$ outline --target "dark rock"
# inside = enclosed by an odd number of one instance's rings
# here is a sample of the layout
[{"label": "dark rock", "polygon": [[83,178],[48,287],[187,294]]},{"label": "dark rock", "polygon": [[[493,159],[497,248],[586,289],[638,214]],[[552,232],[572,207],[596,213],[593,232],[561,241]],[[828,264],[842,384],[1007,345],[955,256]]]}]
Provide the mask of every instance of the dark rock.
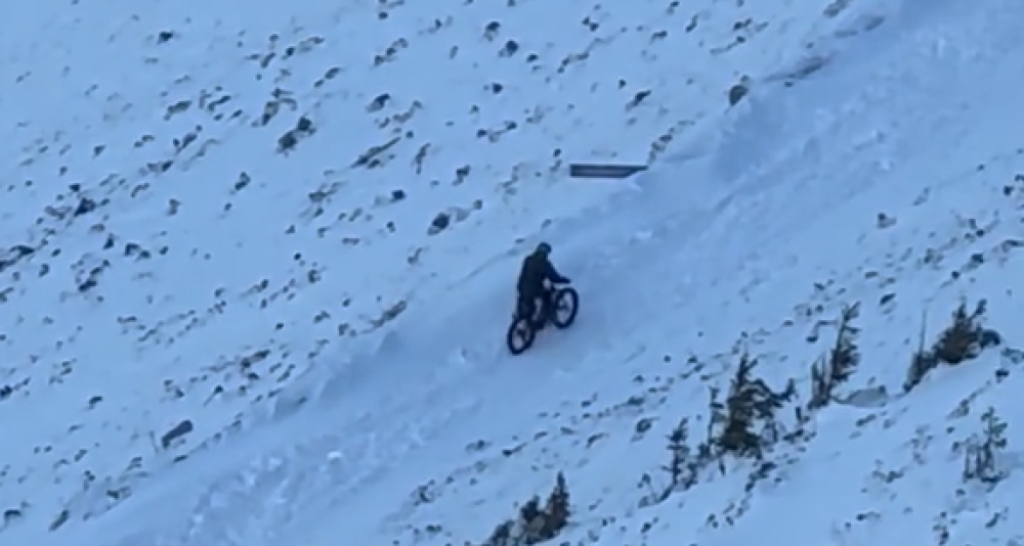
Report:
[{"label": "dark rock", "polygon": [[77,217],[90,213],[96,209],[96,203],[92,199],[86,198],[82,198],[77,206],[74,211],[73,215]]},{"label": "dark rock", "polygon": [[518,51],[520,47],[518,43],[513,40],[508,40],[505,44],[500,53],[501,56],[508,57],[515,55]]},{"label": "dark rock", "polygon": [[728,95],[729,102],[730,106],[734,106],[746,96],[749,91],[748,87],[743,84],[736,84],[730,88]]},{"label": "dark rock", "polygon": [[434,234],[444,230],[450,225],[451,221],[450,215],[446,213],[438,213],[431,223],[428,233]]},{"label": "dark rock", "polygon": [[5,252],[0,252],[0,273],[11,267],[22,259],[33,254],[36,250],[25,245],[18,244],[11,247]]},{"label": "dark rock", "polygon": [[234,185],[234,190],[238,191],[248,186],[251,181],[250,176],[245,172],[241,172],[238,179]]},{"label": "dark rock", "polygon": [[390,100],[391,96],[387,93],[384,93],[374,98],[367,107],[367,112],[375,112],[380,110],[384,108]]},{"label": "dark rock", "polygon": [[293,149],[297,143],[297,139],[293,131],[288,131],[280,137],[278,141],[278,145],[279,151],[285,151]]}]

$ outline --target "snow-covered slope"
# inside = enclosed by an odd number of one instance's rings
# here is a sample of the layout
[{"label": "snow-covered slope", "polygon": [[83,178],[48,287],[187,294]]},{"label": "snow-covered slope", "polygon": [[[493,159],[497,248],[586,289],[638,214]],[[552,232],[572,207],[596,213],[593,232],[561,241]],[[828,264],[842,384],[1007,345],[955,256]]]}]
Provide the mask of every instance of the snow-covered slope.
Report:
[{"label": "snow-covered slope", "polygon": [[[725,108],[724,93],[741,68],[758,66],[758,57],[715,56],[706,49],[735,39],[730,15],[686,12],[661,4],[614,12],[584,4],[566,11],[541,2],[494,7],[442,1],[429,7],[305,2],[279,10],[229,3],[179,10],[163,3],[73,4],[45,1],[5,19],[2,35],[4,56],[3,145],[3,383],[7,388],[3,430],[10,441],[2,504],[20,509],[34,527],[47,526],[67,507],[73,520],[106,509],[108,490],[126,490],[161,461],[172,460],[241,420],[246,410],[316,364],[331,366],[355,336],[372,331],[413,302],[458,280],[469,269],[535,232],[545,220],[576,209],[606,190],[567,183],[562,162],[568,157],[599,158],[622,154],[639,160],[707,111],[696,107],[712,95],[717,112]],[[658,56],[701,41],[708,47],[666,64],[626,63],[626,59]],[[187,419],[194,431],[166,445],[161,438]],[[649,91],[643,105],[629,106],[635,95]],[[708,57],[722,59],[714,69],[704,68]],[[683,31],[692,16],[696,29]]]},{"label": "snow-covered slope", "polygon": [[[1014,25],[1024,10],[1009,0],[994,0],[979,11],[963,3],[834,2],[807,0],[787,4],[636,2],[616,8],[535,2],[287,6],[287,14],[222,3],[201,14],[130,2],[97,8],[42,3],[3,22],[4,88],[2,107],[3,259],[0,499],[4,543],[143,545],[480,543],[531,494],[545,494],[562,470],[572,495],[573,515],[556,542],[731,544],[771,536],[779,542],[1004,544],[1024,541],[1010,493],[1021,485],[1013,420],[998,464],[1008,475],[994,486],[961,481],[964,439],[981,431],[980,413],[989,405],[1007,419],[1020,381],[1014,335],[1022,179],[1023,158],[1010,121],[1024,114],[1016,79],[1024,64]],[[760,361],[755,373],[776,388],[793,378],[800,396],[778,414],[785,431],[801,433],[770,447],[768,478],[747,485],[759,464],[729,455],[700,468],[696,485],[654,502],[667,483],[665,436],[686,416],[696,445],[707,425],[709,386],[727,390],[744,349]],[[555,242],[558,265],[576,280],[584,310],[572,331],[543,334],[532,352],[512,360],[501,346],[518,256],[539,236]],[[988,326],[1003,334],[1002,344],[959,366],[937,369],[906,394],[902,386],[923,325],[930,344],[961,299],[988,301]],[[829,407],[792,417],[808,401],[810,365],[831,347],[839,309],[858,302],[860,364]],[[567,181],[564,166],[574,159],[652,163],[651,172],[615,186]],[[727,91],[742,80],[751,92],[731,108]],[[163,441],[185,419],[192,431]]]}]

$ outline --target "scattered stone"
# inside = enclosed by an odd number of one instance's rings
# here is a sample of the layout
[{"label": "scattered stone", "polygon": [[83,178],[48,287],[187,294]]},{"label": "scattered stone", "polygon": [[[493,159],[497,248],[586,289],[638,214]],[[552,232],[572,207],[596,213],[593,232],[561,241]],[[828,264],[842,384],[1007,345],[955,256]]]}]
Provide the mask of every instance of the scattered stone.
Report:
[{"label": "scattered stone", "polygon": [[428,235],[435,235],[448,228],[451,222],[451,216],[447,213],[438,213],[432,221],[428,231]]},{"label": "scattered stone", "polygon": [[510,57],[514,55],[519,51],[520,48],[519,43],[513,40],[508,40],[499,52],[499,56],[504,57]]},{"label": "scattered stone", "polygon": [[744,98],[748,94],[749,90],[747,86],[741,82],[731,87],[728,93],[728,98],[730,106],[734,106]]},{"label": "scattered stone", "polygon": [[626,108],[628,109],[632,109],[638,106],[651,94],[652,90],[644,90],[636,93],[632,99],[632,100],[627,103]]},{"label": "scattered stone", "polygon": [[384,93],[374,98],[367,107],[366,110],[371,113],[379,111],[383,109],[391,99],[390,94]]},{"label": "scattered stone", "polygon": [[94,211],[97,207],[96,202],[91,199],[87,198],[82,198],[79,202],[73,213],[74,216],[82,216],[89,213]]}]

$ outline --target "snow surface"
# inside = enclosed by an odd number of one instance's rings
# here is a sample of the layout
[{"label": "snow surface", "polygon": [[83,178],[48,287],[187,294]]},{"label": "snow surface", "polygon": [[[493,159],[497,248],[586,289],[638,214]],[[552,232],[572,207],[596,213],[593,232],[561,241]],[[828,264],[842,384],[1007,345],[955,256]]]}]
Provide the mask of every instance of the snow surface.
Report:
[{"label": "snow surface", "polygon": [[[264,7],[229,1],[185,9],[180,4],[112,0],[99,5],[38,0],[6,15],[0,26],[0,130],[0,441],[0,543],[72,546],[479,544],[529,496],[547,494],[558,471],[565,472],[575,512],[555,544],[731,545],[769,540],[781,544],[1024,544],[1020,502],[1022,433],[1013,420],[1021,387],[1018,283],[1024,272],[1024,143],[1020,142],[1023,5],[1012,0],[905,2],[882,0],[687,3],[641,0],[610,7],[591,3],[440,1],[421,4],[305,1]],[[704,428],[710,387],[727,389],[744,347],[761,362],[756,373],[774,387],[793,379],[806,403],[811,364],[830,348],[841,306],[860,302],[860,365],[833,402],[800,426],[785,407],[783,425],[805,428],[804,440],[779,443],[765,456],[776,465],[767,479],[747,485],[758,463],[727,456],[692,487],[653,505],[645,500],[668,481],[666,436],[683,416]],[[572,330],[543,334],[528,354],[510,358],[503,342],[518,259],[541,237],[556,245],[556,262],[581,292],[583,311]],[[938,368],[908,394],[902,387],[922,330],[934,340],[960,302],[988,301],[987,326],[1000,332],[1004,343],[963,364]],[[1009,425],[996,485],[962,480],[964,441],[981,433],[980,413],[991,406]],[[571,181],[565,169],[571,161],[648,163],[652,169],[626,182]],[[751,93],[730,107],[727,91],[743,78]],[[162,442],[185,419],[193,430]],[[429,229],[440,212],[451,218],[445,229]]]}]

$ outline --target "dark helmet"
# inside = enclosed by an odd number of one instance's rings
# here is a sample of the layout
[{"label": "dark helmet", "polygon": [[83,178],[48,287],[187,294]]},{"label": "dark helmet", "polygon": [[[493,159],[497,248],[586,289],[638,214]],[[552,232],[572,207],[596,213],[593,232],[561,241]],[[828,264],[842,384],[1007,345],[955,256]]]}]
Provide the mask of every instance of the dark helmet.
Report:
[{"label": "dark helmet", "polygon": [[546,242],[540,242],[536,248],[536,252],[546,256],[550,254],[552,250],[552,248],[550,244]]}]

